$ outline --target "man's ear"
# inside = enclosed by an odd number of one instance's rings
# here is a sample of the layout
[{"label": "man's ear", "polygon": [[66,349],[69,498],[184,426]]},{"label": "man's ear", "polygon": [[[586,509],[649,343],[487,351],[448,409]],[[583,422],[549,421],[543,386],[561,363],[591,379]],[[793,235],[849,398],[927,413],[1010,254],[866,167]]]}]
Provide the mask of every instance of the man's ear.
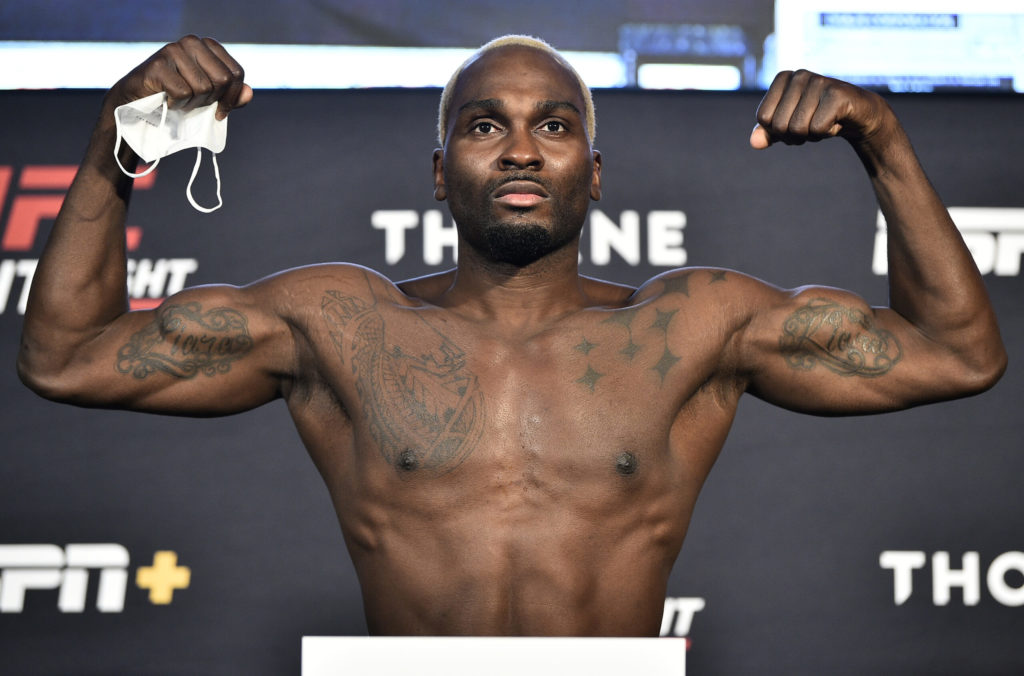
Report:
[{"label": "man's ear", "polygon": [[443,149],[435,149],[433,155],[434,193],[434,199],[438,201],[444,201],[447,196],[446,186],[444,182],[443,161]]},{"label": "man's ear", "polygon": [[601,164],[602,160],[600,151],[592,150],[593,156],[593,162],[594,166],[591,185],[590,194],[592,200],[597,201],[601,199],[601,182],[600,178],[601,174]]}]

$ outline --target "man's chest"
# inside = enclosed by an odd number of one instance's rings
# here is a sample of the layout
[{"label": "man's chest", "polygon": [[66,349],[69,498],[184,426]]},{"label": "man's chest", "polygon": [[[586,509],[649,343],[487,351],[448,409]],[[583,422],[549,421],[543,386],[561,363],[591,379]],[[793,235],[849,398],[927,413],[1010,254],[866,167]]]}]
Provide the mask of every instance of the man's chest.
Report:
[{"label": "man's chest", "polygon": [[[580,462],[620,464],[628,471],[632,455],[665,449],[675,415],[708,377],[713,350],[699,348],[684,338],[681,318],[670,308],[648,306],[618,310],[584,311],[532,332],[503,332],[499,325],[465,321],[443,310],[384,307],[344,298],[328,299],[321,310],[326,333],[317,361],[351,417],[359,446],[374,445],[386,462],[400,471],[448,472],[471,456],[487,453],[500,462],[543,458],[569,470]],[[561,458],[557,449],[575,449]]]}]

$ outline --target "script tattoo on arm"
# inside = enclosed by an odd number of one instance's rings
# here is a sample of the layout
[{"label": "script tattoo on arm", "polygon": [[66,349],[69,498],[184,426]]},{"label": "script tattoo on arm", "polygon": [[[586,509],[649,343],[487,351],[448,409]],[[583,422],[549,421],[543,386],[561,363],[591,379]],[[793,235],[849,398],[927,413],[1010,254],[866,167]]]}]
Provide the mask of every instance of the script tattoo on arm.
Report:
[{"label": "script tattoo on arm", "polygon": [[351,368],[365,421],[385,461],[401,472],[422,470],[436,476],[451,471],[473,452],[484,429],[484,398],[476,377],[467,367],[465,352],[421,317],[415,317],[412,326],[392,331],[374,299],[372,303],[337,290],[328,290],[322,298],[321,314],[339,358]]},{"label": "script tattoo on arm", "polygon": [[831,300],[820,298],[813,300],[795,312],[784,322],[779,344],[789,366],[794,369],[811,370],[818,364],[842,376],[878,377],[887,374],[902,357],[901,346],[893,334],[876,326],[865,312],[855,308],[843,306]]},{"label": "script tattoo on arm", "polygon": [[161,308],[153,322],[136,333],[119,349],[115,366],[120,373],[129,374],[138,379],[145,379],[157,371],[182,379],[190,379],[200,373],[209,377],[229,372],[233,363],[249,353],[253,345],[245,316],[236,310],[224,307],[204,311],[198,302],[181,305],[168,305]]}]

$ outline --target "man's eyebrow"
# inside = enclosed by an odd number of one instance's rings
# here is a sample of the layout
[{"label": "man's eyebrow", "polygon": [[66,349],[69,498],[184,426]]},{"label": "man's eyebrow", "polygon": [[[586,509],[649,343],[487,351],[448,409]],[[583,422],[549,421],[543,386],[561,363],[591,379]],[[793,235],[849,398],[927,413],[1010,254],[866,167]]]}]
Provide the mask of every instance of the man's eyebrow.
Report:
[{"label": "man's eyebrow", "polygon": [[[502,100],[495,98],[484,99],[472,100],[465,103],[458,108],[457,115],[469,110],[476,111],[500,111],[506,108]],[[569,110],[582,118],[582,114],[578,106],[569,101],[548,100],[544,100],[537,103],[536,108],[538,112],[547,114],[562,110]]]},{"label": "man's eyebrow", "polygon": [[545,100],[538,103],[537,106],[538,111],[544,113],[552,113],[561,110],[568,110],[573,112],[582,118],[582,113],[578,107],[570,101]]},{"label": "man's eyebrow", "polygon": [[503,103],[500,99],[492,98],[486,99],[470,100],[458,108],[457,115],[467,110],[497,111],[505,108]]}]

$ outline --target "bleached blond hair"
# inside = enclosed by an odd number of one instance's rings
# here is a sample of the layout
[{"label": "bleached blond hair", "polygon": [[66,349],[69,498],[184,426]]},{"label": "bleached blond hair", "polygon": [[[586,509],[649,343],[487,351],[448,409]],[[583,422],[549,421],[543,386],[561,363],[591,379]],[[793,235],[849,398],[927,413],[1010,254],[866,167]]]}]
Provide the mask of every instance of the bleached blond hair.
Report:
[{"label": "bleached blond hair", "polygon": [[493,39],[482,46],[456,69],[443,90],[440,101],[438,117],[438,140],[441,146],[445,145],[452,96],[459,78],[469,64],[484,54],[494,49],[506,46],[521,46],[539,50],[549,55],[573,74],[578,82],[585,107],[585,120],[587,136],[592,145],[596,137],[596,116],[591,91],[577,71],[558,51],[544,40],[532,36],[511,34]]}]

